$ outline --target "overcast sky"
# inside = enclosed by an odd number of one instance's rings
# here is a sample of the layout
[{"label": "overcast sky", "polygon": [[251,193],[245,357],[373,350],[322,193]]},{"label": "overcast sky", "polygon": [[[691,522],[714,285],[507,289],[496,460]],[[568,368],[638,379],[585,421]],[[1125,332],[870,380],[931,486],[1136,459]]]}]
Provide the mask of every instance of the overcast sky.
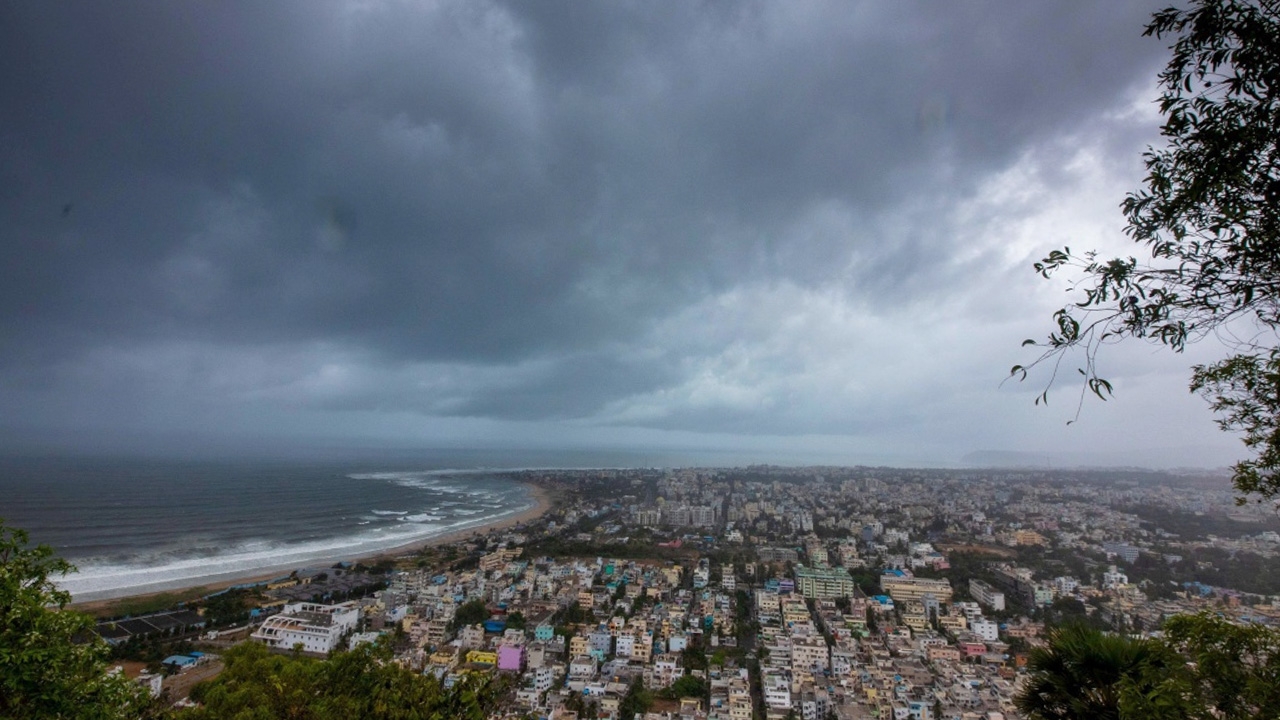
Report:
[{"label": "overcast sky", "polygon": [[1222,352],[1203,345],[1180,357],[1145,345],[1110,347],[1100,362],[1118,397],[1085,405],[1073,425],[1079,386],[1056,384],[1047,409],[1032,404],[1048,378],[1001,384],[1010,366],[1035,357],[1020,341],[1045,335],[1067,283],[1038,280],[1030,263],[1060,245],[1126,252],[1118,202],[1141,182],[1143,148],[1159,141],[1154,79],[1169,43],[1140,36],[1155,2],[538,2],[308,1],[304,2],[7,2],[0,7],[0,427],[14,444],[340,444],[399,447],[687,448],[737,452],[750,459],[949,464],[982,449],[1116,463],[1221,466],[1240,456],[1239,441],[1218,431],[1204,402],[1186,392],[1190,365]]}]

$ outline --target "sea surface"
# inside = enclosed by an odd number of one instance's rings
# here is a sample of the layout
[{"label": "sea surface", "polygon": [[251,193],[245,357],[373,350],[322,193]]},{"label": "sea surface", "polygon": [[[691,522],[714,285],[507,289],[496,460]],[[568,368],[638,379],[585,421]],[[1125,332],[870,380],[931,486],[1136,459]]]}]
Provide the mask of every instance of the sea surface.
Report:
[{"label": "sea surface", "polygon": [[529,488],[483,467],[445,467],[448,458],[382,463],[375,461],[193,461],[111,458],[0,458],[0,517],[6,526],[26,529],[33,544],[47,544],[79,569],[59,581],[78,600],[94,600],[308,566],[377,551],[479,525],[528,509],[535,503]]}]

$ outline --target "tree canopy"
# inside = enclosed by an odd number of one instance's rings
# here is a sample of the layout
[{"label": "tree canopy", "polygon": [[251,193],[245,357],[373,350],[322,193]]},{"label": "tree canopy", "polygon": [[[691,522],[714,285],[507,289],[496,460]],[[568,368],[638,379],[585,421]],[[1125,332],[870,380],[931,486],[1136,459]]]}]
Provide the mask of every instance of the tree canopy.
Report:
[{"label": "tree canopy", "polygon": [[74,571],[74,566],[57,557],[48,546],[30,547],[27,532],[7,527],[0,520],[0,717],[85,718],[100,720],[144,717],[151,703],[145,689],[119,676],[108,676],[106,660],[109,652],[105,642],[93,631],[93,622],[88,616],[66,609],[71,595],[57,587],[51,578]]},{"label": "tree canopy", "polygon": [[1068,248],[1054,251],[1034,266],[1046,279],[1067,269],[1080,273],[1076,299],[1053,314],[1055,329],[1044,341],[1026,340],[1044,351],[1030,366],[1014,366],[1013,375],[1025,378],[1027,368],[1045,363],[1057,369],[1067,350],[1083,349],[1084,390],[1106,400],[1113,386],[1097,372],[1096,356],[1102,345],[1126,339],[1144,339],[1180,352],[1189,344],[1212,334],[1226,343],[1231,354],[1215,364],[1193,366],[1190,388],[1208,400],[1223,430],[1239,432],[1253,456],[1235,465],[1233,483],[1242,494],[1280,495],[1280,255],[1280,106],[1280,8],[1274,0],[1193,0],[1187,9],[1171,8],[1155,13],[1144,35],[1172,39],[1170,60],[1159,76],[1164,147],[1145,152],[1146,184],[1123,200],[1127,236],[1147,249],[1148,259],[1099,257],[1096,252],[1074,253]]},{"label": "tree canopy", "polygon": [[671,686],[662,690],[661,696],[671,699],[677,699],[685,697],[704,697],[708,691],[705,681],[698,677],[690,674],[680,676]]},{"label": "tree canopy", "polygon": [[458,607],[450,624],[451,630],[479,623],[488,619],[490,615],[486,603],[478,598],[466,602]]},{"label": "tree canopy", "polygon": [[1164,626],[1165,643],[1192,661],[1186,668],[1190,676],[1188,696],[1201,717],[1223,720],[1242,720],[1249,718],[1280,717],[1280,631],[1256,624],[1238,625],[1211,614],[1174,616]]},{"label": "tree canopy", "polygon": [[1059,627],[1049,633],[1047,646],[1033,649],[1029,659],[1029,677],[1014,702],[1032,720],[1175,720],[1179,718],[1202,720],[1238,720],[1280,717],[1280,631],[1258,625],[1237,625],[1212,614],[1175,616],[1166,622],[1162,639],[1138,639],[1108,634],[1081,626]]},{"label": "tree canopy", "polygon": [[389,648],[367,644],[324,660],[294,655],[274,654],[258,643],[242,643],[224,654],[225,670],[214,680],[197,686],[191,695],[201,706],[181,716],[193,720],[220,718],[304,718],[312,720],[359,718],[417,720],[451,720],[455,718],[480,720],[493,710],[500,695],[501,681],[474,675],[448,689],[434,676],[416,673],[390,660]]},{"label": "tree canopy", "polygon": [[[1016,699],[1018,709],[1034,720],[1117,720],[1130,714],[1122,712],[1122,700],[1153,695],[1171,701],[1181,701],[1181,694],[1167,692],[1172,670],[1181,664],[1179,657],[1157,642],[1104,634],[1098,630],[1077,625],[1054,628],[1048,635],[1048,645],[1032,649],[1028,663],[1029,677]],[[1168,718],[1184,717],[1186,713],[1170,712]]]}]

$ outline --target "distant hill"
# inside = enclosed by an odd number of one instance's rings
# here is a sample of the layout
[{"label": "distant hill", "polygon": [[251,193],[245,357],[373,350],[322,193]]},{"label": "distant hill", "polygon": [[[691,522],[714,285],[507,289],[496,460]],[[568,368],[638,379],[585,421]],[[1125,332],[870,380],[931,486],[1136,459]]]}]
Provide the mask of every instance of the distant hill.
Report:
[{"label": "distant hill", "polygon": [[1150,449],[1137,452],[1131,457],[1102,453],[1079,453],[984,450],[971,452],[961,457],[960,464],[969,467],[1039,469],[1096,469],[1159,470],[1176,474],[1188,473],[1198,475],[1229,476],[1229,470],[1217,462],[1216,456],[1208,456],[1205,461],[1196,463],[1197,455],[1194,449],[1184,449],[1164,451]]}]

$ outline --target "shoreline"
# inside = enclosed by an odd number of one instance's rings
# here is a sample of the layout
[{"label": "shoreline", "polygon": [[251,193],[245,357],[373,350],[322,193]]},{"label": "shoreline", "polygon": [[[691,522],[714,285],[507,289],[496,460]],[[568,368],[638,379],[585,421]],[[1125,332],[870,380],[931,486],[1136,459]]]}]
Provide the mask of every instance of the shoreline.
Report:
[{"label": "shoreline", "polygon": [[[336,555],[307,564],[328,566],[341,562],[366,562],[409,557],[426,548],[456,543],[474,536],[510,529],[536,520],[552,509],[554,504],[549,492],[540,486],[525,482],[521,482],[529,491],[533,505],[521,511],[499,517],[489,522],[458,529],[384,549],[355,555]],[[308,565],[281,565],[272,570],[259,569],[249,570],[242,574],[203,581],[199,577],[187,581],[176,581],[176,586],[156,589],[142,589],[138,592],[126,591],[122,594],[111,597],[71,601],[66,608],[93,615],[99,614],[117,604],[144,601],[168,595],[175,597],[175,603],[184,599],[188,601],[237,586],[261,584]],[[201,591],[196,597],[189,597],[196,591]]]}]

